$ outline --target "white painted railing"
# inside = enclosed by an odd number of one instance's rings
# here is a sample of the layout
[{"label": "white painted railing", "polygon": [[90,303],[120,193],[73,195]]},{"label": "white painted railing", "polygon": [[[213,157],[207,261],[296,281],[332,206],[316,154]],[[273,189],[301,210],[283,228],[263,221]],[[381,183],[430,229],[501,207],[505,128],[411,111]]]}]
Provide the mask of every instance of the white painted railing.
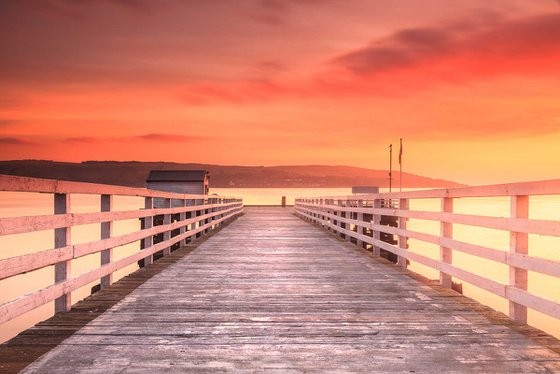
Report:
[{"label": "white painted railing", "polygon": [[[560,279],[560,261],[529,255],[528,240],[529,234],[560,237],[560,220],[529,219],[529,196],[560,195],[560,180],[472,187],[348,196],[297,198],[295,203],[296,215],[336,232],[348,240],[353,237],[358,245],[370,244],[377,255],[382,249],[398,256],[398,263],[405,267],[410,260],[439,271],[440,283],[445,287],[451,287],[453,277],[495,294],[509,301],[509,314],[512,319],[527,323],[527,307],[556,318],[560,320],[560,303],[528,292],[528,270]],[[453,239],[453,224],[458,224],[507,231],[510,235],[509,251],[500,250]],[[498,197],[510,199],[510,217],[505,217],[459,214],[453,212],[454,199],[475,198]],[[453,265],[453,251],[458,251],[509,266],[509,284],[504,284]],[[440,249],[439,260],[408,250],[408,238],[438,245]],[[407,219],[434,221],[440,224],[440,235],[434,235],[407,229]],[[411,201],[420,199],[441,199],[440,211],[417,211],[408,209]],[[390,244],[380,239],[383,234],[398,237],[396,244]],[[381,224],[381,219],[391,219],[399,224],[395,227]]]},{"label": "white painted railing", "polygon": [[[0,260],[0,280],[54,265],[55,279],[52,285],[0,305],[0,324],[54,300],[56,312],[69,310],[71,306],[71,292],[99,279],[102,289],[111,285],[113,273],[127,266],[143,260],[145,266],[151,264],[155,253],[162,252],[164,256],[171,252],[171,246],[177,243],[183,245],[221,225],[243,211],[243,202],[239,198],[209,195],[186,195],[139,188],[0,175],[0,191],[48,193],[53,195],[54,214],[18,217],[0,217],[0,236],[27,233],[43,230],[54,230],[54,247],[47,250]],[[96,195],[100,197],[100,211],[92,213],[70,213],[71,194]],[[79,244],[72,244],[70,234],[72,227],[86,224],[101,224],[100,240]],[[75,277],[71,277],[70,266],[72,260],[94,253],[101,253],[101,260],[99,266]],[[127,196],[144,197],[145,209],[122,211],[113,211],[113,196]],[[144,229],[121,236],[112,236],[112,222],[137,218],[142,219]],[[142,250],[116,261],[112,261],[113,248],[140,241]],[[163,225],[154,225],[154,217],[163,215]],[[156,234],[163,234],[163,241],[156,244],[153,240]],[[173,216],[178,220],[172,221]]]}]

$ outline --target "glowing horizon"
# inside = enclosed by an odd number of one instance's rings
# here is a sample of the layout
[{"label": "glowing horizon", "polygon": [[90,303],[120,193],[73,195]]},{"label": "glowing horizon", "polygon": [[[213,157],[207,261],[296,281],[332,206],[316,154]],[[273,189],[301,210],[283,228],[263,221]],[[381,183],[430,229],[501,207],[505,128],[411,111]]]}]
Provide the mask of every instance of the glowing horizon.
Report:
[{"label": "glowing horizon", "polygon": [[456,2],[433,0],[422,2],[357,0],[350,5],[338,0],[264,0],[189,2],[174,1],[112,0],[73,2],[62,0],[0,2],[0,147],[0,159],[42,159],[77,162],[90,160],[194,162],[227,165],[344,165],[387,170],[389,144],[394,143],[394,166],[397,162],[399,137],[404,139],[404,172],[470,184],[482,184],[559,178],[556,170],[560,153],[560,7],[555,0],[512,0]]}]

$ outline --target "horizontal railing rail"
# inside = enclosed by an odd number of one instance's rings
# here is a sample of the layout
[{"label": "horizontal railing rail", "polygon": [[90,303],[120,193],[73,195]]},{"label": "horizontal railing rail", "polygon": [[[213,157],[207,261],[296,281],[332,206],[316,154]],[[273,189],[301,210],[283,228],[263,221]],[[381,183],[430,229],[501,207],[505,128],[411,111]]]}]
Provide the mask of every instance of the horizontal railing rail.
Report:
[{"label": "horizontal railing rail", "polygon": [[[560,237],[560,220],[533,219],[529,217],[529,196],[560,196],[560,179],[547,181],[518,183],[486,186],[342,196],[306,197],[295,198],[295,209],[298,216],[335,232],[347,240],[353,239],[358,246],[371,245],[375,254],[379,255],[383,249],[397,257],[397,263],[406,268],[408,260],[438,270],[441,286],[452,287],[452,276],[492,293],[509,301],[509,315],[512,319],[527,323],[527,307],[560,320],[560,301],[536,295],[528,291],[528,271],[535,272],[560,279],[560,260],[537,257],[529,254],[529,235],[533,234]],[[506,217],[453,213],[453,203],[456,198],[508,198],[510,202],[510,215]],[[456,224],[509,232],[509,248],[502,250],[488,247],[453,238],[453,227]],[[454,250],[509,266],[509,282],[504,284],[453,264]],[[439,222],[440,234],[436,235],[407,229],[408,219]],[[409,250],[408,238],[439,246],[439,259]],[[440,199],[440,211],[409,210],[410,203],[422,199]],[[383,235],[398,238],[391,243],[381,239]],[[394,225],[382,224],[389,219],[393,221]]]},{"label": "horizontal railing rail", "polygon": [[[71,292],[98,280],[101,288],[109,287],[113,281],[113,273],[142,260],[144,267],[153,263],[155,254],[160,253],[164,256],[170,254],[172,246],[184,245],[207,233],[243,212],[243,201],[239,198],[226,196],[182,194],[140,188],[0,175],[0,191],[13,192],[46,193],[52,194],[54,214],[16,217],[0,217],[0,236],[29,233],[54,229],[54,244],[53,248],[0,260],[0,280],[9,278],[54,265],[54,284],[0,304],[0,325],[51,301],[55,301],[55,312],[66,311],[71,308]],[[71,195],[95,195],[100,197],[100,212],[84,213],[72,213],[70,209]],[[84,243],[72,244],[70,232],[73,227],[88,224],[100,224],[100,234],[99,239]],[[95,253],[100,253],[100,263],[87,272],[71,277],[71,261]],[[113,211],[113,196],[144,197],[144,209]],[[114,222],[139,218],[142,222],[142,229],[114,237],[112,230]],[[140,242],[139,251],[113,262],[113,250],[118,247],[135,242]],[[156,235],[162,236],[160,243],[153,242]]]}]

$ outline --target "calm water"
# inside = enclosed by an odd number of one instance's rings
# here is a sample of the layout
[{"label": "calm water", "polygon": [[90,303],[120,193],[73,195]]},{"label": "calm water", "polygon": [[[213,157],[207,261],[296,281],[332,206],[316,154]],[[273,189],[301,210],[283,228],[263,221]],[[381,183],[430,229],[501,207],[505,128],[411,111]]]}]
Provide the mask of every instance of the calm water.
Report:
[{"label": "calm water", "polygon": [[[246,205],[280,205],[281,196],[286,196],[290,206],[298,196],[350,195],[350,188],[317,189],[297,188],[278,188],[260,189],[256,188],[230,189],[212,189],[211,193],[242,196]],[[52,214],[52,194],[1,193],[0,217]],[[0,259],[52,248],[53,238],[52,230],[27,234],[22,234],[0,237]],[[52,266],[37,271],[0,281],[0,304],[25,293],[32,292],[51,284],[54,272]],[[509,234],[502,231],[454,225],[454,238],[505,251],[509,249]],[[503,283],[508,282],[508,271],[507,266],[454,251],[453,263],[459,267]],[[478,199],[455,199],[454,210],[458,213],[500,216],[507,217],[509,213],[509,200],[505,198],[490,198]],[[52,315],[53,305],[49,303],[27,314],[0,326],[0,341],[5,341],[23,330]],[[535,197],[530,200],[530,218],[560,220],[560,197]],[[560,300],[560,281],[551,277],[529,273],[529,290],[535,294],[554,300]],[[560,256],[560,238],[530,235],[530,255],[558,260]],[[507,301],[463,282],[464,293],[499,311],[507,312]],[[529,323],[560,338],[560,321],[536,312],[529,311]],[[92,241],[99,238],[100,224],[73,227],[71,232],[73,244]],[[71,212],[94,212],[99,210],[99,196],[75,195],[72,199]],[[72,276],[80,275],[100,262],[99,253],[72,261]],[[409,240],[411,250],[433,258],[439,258],[439,247],[415,240]],[[114,210],[125,210],[140,209],[143,205],[143,198],[115,197]],[[439,223],[410,219],[408,227],[412,230],[439,235]],[[121,235],[139,230],[141,226],[138,219],[114,222],[113,235]],[[440,202],[436,198],[411,202],[410,208],[414,210],[438,210]],[[133,243],[114,249],[114,259],[121,259],[139,250],[139,243]],[[410,269],[433,279],[438,278],[438,272],[412,262]],[[73,303],[89,295],[93,283],[72,293]],[[115,273],[114,279],[118,280],[136,269],[136,264]]]}]

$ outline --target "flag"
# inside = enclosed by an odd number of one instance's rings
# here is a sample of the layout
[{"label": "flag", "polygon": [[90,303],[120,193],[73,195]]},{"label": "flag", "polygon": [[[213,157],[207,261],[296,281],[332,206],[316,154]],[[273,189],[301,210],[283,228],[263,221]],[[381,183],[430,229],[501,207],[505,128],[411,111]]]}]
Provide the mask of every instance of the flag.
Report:
[{"label": "flag", "polygon": [[400,138],[400,142],[399,157],[399,165],[402,165],[402,155],[403,151],[402,138]]}]

